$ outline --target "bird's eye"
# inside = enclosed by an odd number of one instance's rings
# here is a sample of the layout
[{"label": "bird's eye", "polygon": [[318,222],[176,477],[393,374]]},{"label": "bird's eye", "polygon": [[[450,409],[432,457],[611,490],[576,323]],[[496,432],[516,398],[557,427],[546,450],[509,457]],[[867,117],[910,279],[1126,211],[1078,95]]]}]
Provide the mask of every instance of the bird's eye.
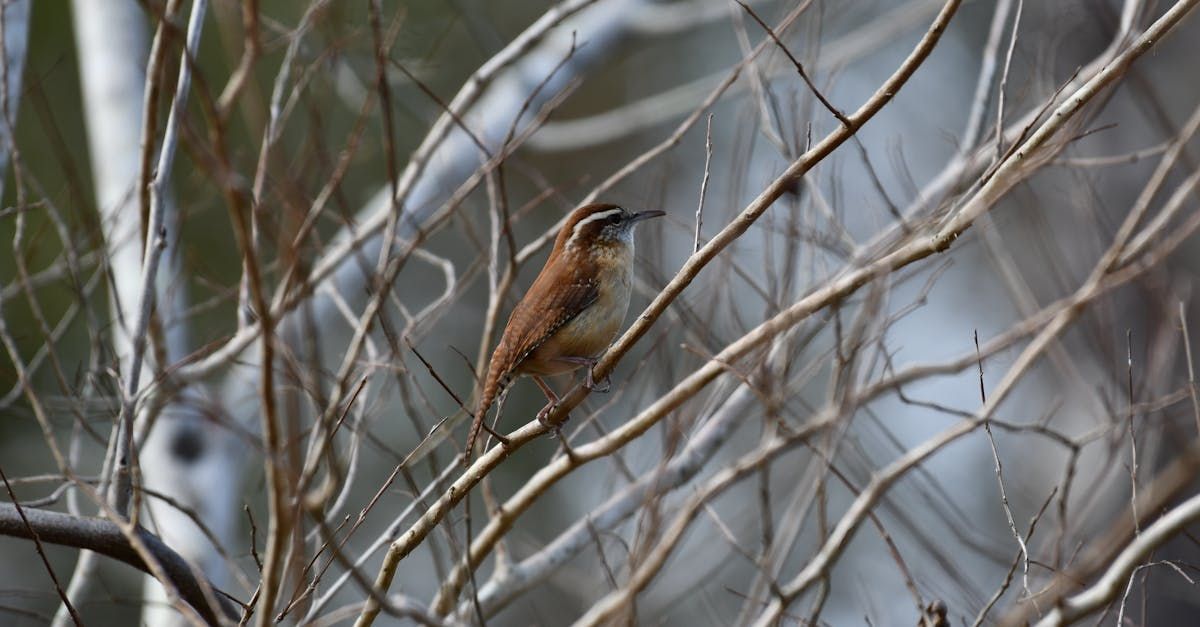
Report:
[{"label": "bird's eye", "polygon": [[623,217],[619,214],[615,214],[607,218],[607,223],[611,225],[615,225],[620,223]]}]

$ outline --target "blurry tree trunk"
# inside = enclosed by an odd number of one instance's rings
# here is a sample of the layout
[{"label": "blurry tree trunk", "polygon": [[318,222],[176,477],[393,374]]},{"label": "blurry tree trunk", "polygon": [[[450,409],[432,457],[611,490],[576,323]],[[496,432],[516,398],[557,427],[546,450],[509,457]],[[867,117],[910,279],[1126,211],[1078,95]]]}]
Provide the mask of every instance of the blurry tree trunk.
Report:
[{"label": "blurry tree trunk", "polygon": [[[153,119],[147,141],[143,130],[148,56],[147,16],[135,0],[81,0],[72,4],[90,161],[113,283],[111,287],[112,342],[123,375],[127,375],[133,342],[133,323],[141,294],[144,226],[139,202],[143,155],[157,155],[158,123]],[[144,498],[148,515],[147,526],[157,531],[165,542],[199,567],[218,588],[228,580],[228,566],[199,528],[179,507],[190,509],[223,543],[234,543],[230,494],[238,494],[239,479],[230,473],[229,436],[204,419],[194,387],[168,399],[156,419],[155,428],[136,451],[145,487],[174,499],[179,508],[156,498]],[[181,318],[188,301],[179,252],[180,223],[167,195],[164,226],[168,237],[163,266],[156,276],[156,330],[161,336],[159,344],[168,365],[182,358],[188,350],[188,326]],[[180,620],[179,615],[164,599],[160,583],[146,576],[145,622],[160,626]],[[94,556],[84,551],[71,584],[72,599],[82,595],[94,566]],[[179,63],[180,38],[160,29],[155,46],[166,63]],[[154,350],[147,350],[147,364],[160,371]],[[139,424],[149,417],[144,408],[139,413]],[[60,607],[57,623],[67,618]],[[228,490],[211,490],[212,486],[227,486]]]},{"label": "blurry tree trunk", "polygon": [[[144,16],[134,1],[77,0],[72,7],[85,123],[96,205],[101,213],[107,261],[113,269],[110,290],[111,341],[114,352],[122,360],[123,372],[130,352],[131,343],[122,313],[122,307],[132,307],[137,298],[136,284],[140,271],[140,217],[138,213],[136,189],[141,121],[141,94],[144,88],[146,49]],[[77,606],[86,595],[98,564],[97,555],[89,551],[81,551],[67,591],[68,597]],[[54,626],[61,627],[70,624],[71,618],[65,605],[60,605],[54,619]]]},{"label": "blurry tree trunk", "polygon": [[0,16],[3,20],[3,28],[0,32],[4,57],[0,69],[3,73],[4,84],[0,96],[0,103],[3,107],[4,120],[0,125],[0,196],[3,196],[4,186],[12,150],[14,149],[13,130],[17,117],[20,102],[22,78],[27,52],[30,0],[9,0],[0,5]]}]

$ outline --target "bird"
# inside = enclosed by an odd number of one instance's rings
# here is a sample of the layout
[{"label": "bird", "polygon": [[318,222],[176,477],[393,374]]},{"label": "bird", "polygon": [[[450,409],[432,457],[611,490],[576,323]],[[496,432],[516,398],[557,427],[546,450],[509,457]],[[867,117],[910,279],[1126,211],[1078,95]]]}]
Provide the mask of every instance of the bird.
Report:
[{"label": "bird", "polygon": [[634,255],[634,228],[641,221],[665,215],[664,211],[652,210],[634,212],[615,204],[595,203],[576,208],[569,216],[557,236],[552,250],[542,270],[513,310],[491,357],[467,441],[463,465],[469,465],[479,431],[485,427],[485,417],[504,383],[520,375],[529,375],[546,396],[548,403],[536,416],[543,423],[560,399],[542,377],[571,372],[586,365],[585,386],[595,388],[592,370],[599,356],[614,340],[622,325],[630,302]]}]

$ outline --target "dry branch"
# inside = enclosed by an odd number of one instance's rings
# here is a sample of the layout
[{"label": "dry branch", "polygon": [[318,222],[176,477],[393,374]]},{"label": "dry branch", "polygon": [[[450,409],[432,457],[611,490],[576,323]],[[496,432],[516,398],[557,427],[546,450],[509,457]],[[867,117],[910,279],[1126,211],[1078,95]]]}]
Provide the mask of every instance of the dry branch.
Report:
[{"label": "dry branch", "polygon": [[[117,524],[106,519],[81,517],[28,507],[23,508],[24,522],[12,503],[0,503],[0,535],[19,538],[31,539],[31,528],[43,542],[93,551],[98,554],[123,562],[148,574],[153,574],[153,570]],[[197,581],[195,568],[154,535],[138,526],[133,532],[153,555],[169,578],[169,584],[177,588],[183,598],[209,623],[218,623],[220,617],[236,621],[241,614],[240,606],[218,591],[216,597],[220,605],[215,608],[208,603],[204,588],[214,589],[210,583]]]}]

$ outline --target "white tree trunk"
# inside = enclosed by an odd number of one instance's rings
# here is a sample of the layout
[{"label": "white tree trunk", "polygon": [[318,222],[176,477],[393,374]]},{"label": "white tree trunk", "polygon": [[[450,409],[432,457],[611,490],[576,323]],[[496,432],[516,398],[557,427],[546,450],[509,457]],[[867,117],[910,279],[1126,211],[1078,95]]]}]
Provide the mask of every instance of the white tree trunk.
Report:
[{"label": "white tree trunk", "polygon": [[134,0],[76,0],[73,4],[73,15],[89,154],[97,205],[103,225],[108,261],[113,271],[112,338],[114,351],[122,360],[122,371],[126,370],[132,344],[130,336],[134,306],[137,302],[142,257],[141,222],[137,201],[142,105],[148,44],[145,15]]},{"label": "white tree trunk", "polygon": [[0,124],[0,196],[3,196],[5,176],[14,146],[13,129],[19,108],[23,72],[27,51],[30,4],[29,0],[10,0],[0,5],[3,14],[4,26],[0,33],[4,56],[0,70],[6,80],[2,96],[5,118]]},{"label": "white tree trunk", "polygon": [[[102,218],[108,261],[112,268],[112,343],[121,363],[121,374],[127,374],[133,345],[134,322],[141,295],[143,247],[138,187],[142,149],[143,104],[149,46],[147,17],[135,0],[76,0],[73,12],[90,159],[97,203]],[[196,402],[202,395],[192,387],[167,404],[138,453],[144,486],[167,495],[192,510],[225,545],[233,542],[233,509],[228,494],[239,494],[227,434],[205,419]],[[156,278],[156,310],[161,318],[168,363],[180,359],[188,349],[188,326],[179,318],[188,301],[181,265],[178,216],[167,195],[164,225],[168,234],[164,263]],[[222,587],[229,579],[224,560],[189,516],[157,499],[146,499],[149,523],[168,545],[200,567],[213,583]],[[144,622],[154,625],[176,624],[181,618],[166,601],[159,583],[147,576]],[[91,556],[83,556],[71,585],[73,597],[80,594],[90,577]],[[218,498],[212,498],[212,486],[229,486]],[[179,54],[168,54],[167,62],[178,63]],[[154,367],[150,352],[147,363]]]}]

